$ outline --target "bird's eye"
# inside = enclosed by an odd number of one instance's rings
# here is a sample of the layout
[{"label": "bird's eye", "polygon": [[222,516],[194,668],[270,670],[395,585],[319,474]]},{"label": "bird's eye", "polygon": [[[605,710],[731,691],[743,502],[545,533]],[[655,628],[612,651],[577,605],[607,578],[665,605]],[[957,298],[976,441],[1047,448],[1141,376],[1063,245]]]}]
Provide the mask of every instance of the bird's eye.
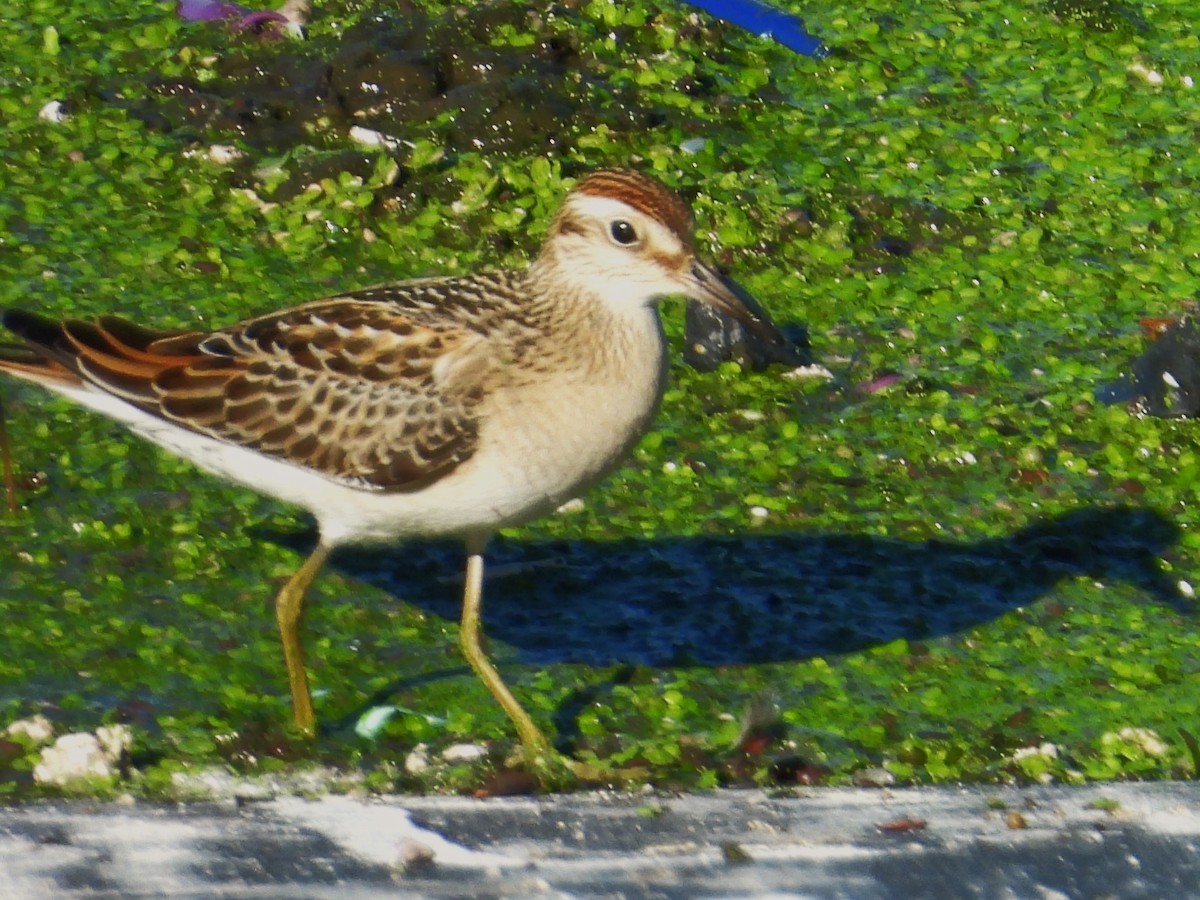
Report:
[{"label": "bird's eye", "polygon": [[638,235],[634,227],[627,220],[615,220],[610,225],[610,233],[613,239],[617,244],[627,246],[633,244],[638,241]]}]

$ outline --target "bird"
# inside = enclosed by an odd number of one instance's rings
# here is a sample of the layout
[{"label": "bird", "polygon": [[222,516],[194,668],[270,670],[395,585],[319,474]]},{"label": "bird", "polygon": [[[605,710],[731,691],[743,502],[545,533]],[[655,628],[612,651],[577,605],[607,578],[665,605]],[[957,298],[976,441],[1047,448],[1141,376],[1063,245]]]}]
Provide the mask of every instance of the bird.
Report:
[{"label": "bird", "polygon": [[669,355],[657,307],[664,297],[683,295],[733,317],[772,343],[783,339],[695,250],[692,210],[680,195],[652,176],[628,169],[601,169],[580,178],[561,203],[532,262],[523,268],[400,281],[328,296],[212,330],[159,330],[114,315],[56,320],[29,310],[5,309],[0,322],[18,340],[0,347],[0,372],[40,386],[110,418],[214,475],[310,511],[320,533],[315,548],[279,591],[274,606],[297,730],[312,736],[317,727],[300,632],[305,595],[333,550],[348,545],[386,545],[409,539],[458,537],[467,550],[459,643],[464,657],[514,724],[525,761],[537,768],[558,757],[551,743],[513,694],[483,649],[481,615],[485,547],[495,531],[527,522],[580,495],[621,463],[650,425],[664,391]]}]

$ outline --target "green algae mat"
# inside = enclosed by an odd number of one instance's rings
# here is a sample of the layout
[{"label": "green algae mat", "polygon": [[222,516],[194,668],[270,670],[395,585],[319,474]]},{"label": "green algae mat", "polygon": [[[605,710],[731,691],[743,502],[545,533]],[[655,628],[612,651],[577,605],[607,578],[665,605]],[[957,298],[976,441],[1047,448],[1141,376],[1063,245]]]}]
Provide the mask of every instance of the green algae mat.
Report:
[{"label": "green algae mat", "polygon": [[[683,311],[667,306],[673,381],[658,422],[623,469],[569,510],[501,536],[491,550],[484,618],[493,656],[535,718],[578,758],[644,770],[647,781],[682,786],[1194,777],[1200,761],[1200,636],[1192,587],[1200,573],[1195,514],[1200,424],[1147,417],[1094,399],[1146,346],[1138,319],[1188,312],[1200,286],[1199,15],[1187,1],[787,4],[831,50],[811,59],[672,3],[319,4],[302,39],[273,40],[217,22],[182,22],[171,3],[96,4],[18,1],[0,18],[0,304],[77,317],[115,312],[169,328],[223,322],[387,279],[523,264],[535,251],[553,210],[575,177],[604,164],[655,172],[694,202],[701,253],[725,267],[784,324],[806,324],[827,379],[682,365]],[[116,775],[73,790],[171,795],[181,774],[218,766],[250,774],[318,770],[379,790],[503,787],[490,772],[514,746],[506,718],[461,661],[456,644],[462,549],[448,543],[339,554],[311,591],[306,638],[322,734],[310,743],[288,730],[289,703],[271,601],[315,537],[298,511],[216,481],[61,400],[6,379],[0,386],[17,474],[17,511],[0,514],[0,726],[41,713],[60,734],[125,723],[133,740]],[[14,733],[0,741],[0,793],[34,792],[35,740]],[[441,764],[440,751],[465,741],[489,749],[486,763]]]}]

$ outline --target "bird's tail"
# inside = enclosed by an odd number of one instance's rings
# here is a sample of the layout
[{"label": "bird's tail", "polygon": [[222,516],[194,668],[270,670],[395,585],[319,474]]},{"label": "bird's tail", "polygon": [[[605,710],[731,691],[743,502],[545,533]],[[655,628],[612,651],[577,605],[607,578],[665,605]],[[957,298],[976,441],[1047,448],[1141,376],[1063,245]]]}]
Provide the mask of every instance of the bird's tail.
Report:
[{"label": "bird's tail", "polygon": [[69,363],[69,350],[63,346],[64,336],[60,325],[47,317],[20,310],[8,310],[0,314],[0,323],[21,341],[0,341],[0,371],[31,382],[47,385],[79,384],[80,380]]}]

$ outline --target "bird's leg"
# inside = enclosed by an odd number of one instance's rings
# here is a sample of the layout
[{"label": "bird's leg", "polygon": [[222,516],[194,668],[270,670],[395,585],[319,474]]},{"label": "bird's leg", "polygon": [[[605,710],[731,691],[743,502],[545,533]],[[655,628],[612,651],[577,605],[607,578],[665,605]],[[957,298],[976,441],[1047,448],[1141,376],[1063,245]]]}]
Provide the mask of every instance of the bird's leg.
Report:
[{"label": "bird's leg", "polygon": [[483,565],[482,546],[472,544],[468,550],[460,639],[461,650],[471,666],[515,725],[525,752],[527,764],[539,768],[558,758],[549,742],[509,690],[496,669],[490,662],[481,646],[480,621],[481,610]]},{"label": "bird's leg", "polygon": [[607,784],[644,781],[645,771],[630,769],[608,769],[560,756],[509,690],[481,647],[481,617],[483,562],[483,541],[475,539],[469,542],[460,637],[461,649],[468,662],[515,725],[521,740],[526,764],[537,773],[544,786],[564,786],[576,779],[590,782]]},{"label": "bird's leg", "polygon": [[299,633],[305,594],[330,553],[331,547],[319,542],[308,558],[283,587],[276,599],[276,616],[283,648],[292,700],[295,723],[298,729],[309,735],[315,734],[315,717],[305,668],[303,648]]}]

